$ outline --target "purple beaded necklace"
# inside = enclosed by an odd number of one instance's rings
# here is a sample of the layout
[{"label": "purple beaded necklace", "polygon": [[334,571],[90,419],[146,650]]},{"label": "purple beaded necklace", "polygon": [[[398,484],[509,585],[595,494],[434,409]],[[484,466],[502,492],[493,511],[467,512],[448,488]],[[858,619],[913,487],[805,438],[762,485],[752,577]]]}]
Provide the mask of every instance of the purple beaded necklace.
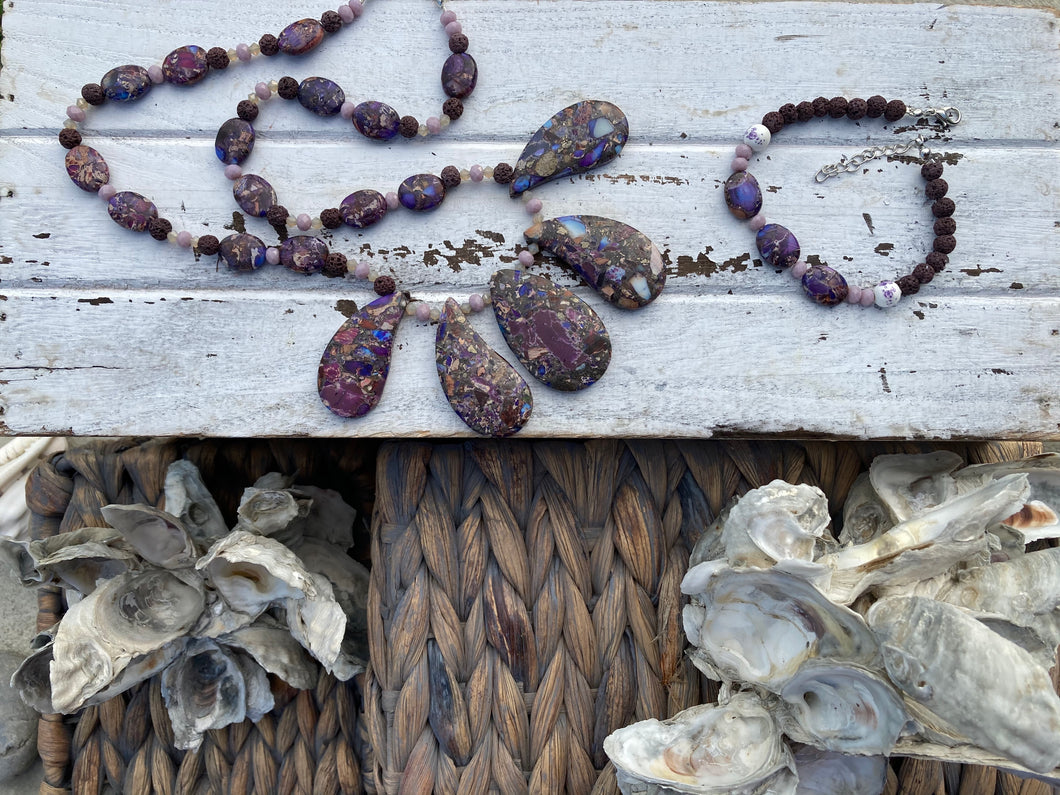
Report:
[{"label": "purple beaded necklace", "polygon": [[800,259],[801,249],[793,233],[781,224],[769,223],[761,212],[763,195],[756,179],[747,169],[754,154],[763,152],[770,144],[772,136],[788,125],[818,117],[845,118],[856,121],[866,117],[895,122],[906,117],[933,120],[945,128],[961,122],[961,112],[955,108],[909,108],[900,100],[888,100],[878,95],[868,99],[824,98],[784,105],[777,111],[766,113],[760,123],[750,127],[737,147],[731,165],[732,175],[724,182],[724,196],[730,212],[738,219],[747,220],[756,234],[756,245],[764,261],[774,267],[787,268],[793,277],[800,280],[805,293],[818,304],[832,306],[843,302],[868,307],[890,308],[898,304],[902,296],[912,295],[944,269],[955,246],[954,201],[946,196],[949,184],[942,178],[943,166],[938,156],[927,147],[922,133],[906,143],[871,147],[853,156],[822,167],[814,177],[817,182],[858,170],[865,163],[878,158],[898,156],[917,148],[922,161],[921,174],[926,181],[925,195],[932,203],[934,240],[931,252],[905,276],[862,287],[851,285],[836,269],[820,264],[811,265]]}]

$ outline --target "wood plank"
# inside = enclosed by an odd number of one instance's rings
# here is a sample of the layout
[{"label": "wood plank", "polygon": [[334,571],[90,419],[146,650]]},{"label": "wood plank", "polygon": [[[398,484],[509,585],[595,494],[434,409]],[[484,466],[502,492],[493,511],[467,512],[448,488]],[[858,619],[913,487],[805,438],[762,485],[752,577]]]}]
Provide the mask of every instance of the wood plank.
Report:
[{"label": "wood plank", "polygon": [[[582,212],[619,218],[648,233],[667,257],[670,284],[657,303],[643,312],[620,314],[579,287],[610,328],[616,353],[606,378],[583,395],[558,395],[538,387],[527,436],[690,436],[772,434],[849,437],[1060,438],[1060,277],[1054,256],[1060,236],[1060,64],[1055,16],[1043,11],[923,4],[778,3],[454,0],[482,74],[464,116],[439,138],[373,146],[337,119],[321,120],[276,99],[262,110],[259,145],[246,169],[269,178],[292,211],[318,211],[360,187],[390,190],[407,174],[478,162],[513,161],[533,129],[562,106],[585,97],[607,98],[626,110],[633,135],[621,158],[592,176],[548,185],[538,191],[550,215]],[[55,132],[77,88],[120,62],[151,63],[180,43],[235,44],[314,10],[289,0],[269,4],[244,21],[208,0],[160,0],[148,14],[128,0],[20,0],[5,9],[4,67],[0,79],[0,430],[6,433],[465,436],[436,386],[431,330],[406,321],[382,406],[362,421],[341,421],[322,408],[314,391],[319,352],[342,320],[338,301],[367,301],[365,284],[268,270],[242,278],[110,223],[100,203],[65,178]],[[964,122],[936,138],[957,207],[958,246],[949,269],[894,311],[819,308],[804,299],[794,281],[757,261],[751,232],[723,209],[720,189],[735,140],[763,112],[791,99],[877,93],[918,102],[961,106]],[[216,129],[257,80],[288,74],[333,76],[357,99],[380,98],[423,119],[443,98],[436,83],[445,43],[428,0],[372,0],[362,20],[304,59],[264,58],[233,67],[190,91],[161,86],[137,107],[94,110],[84,134],[108,158],[116,186],[149,195],[176,226],[197,235],[243,227],[274,243],[267,224],[238,214],[211,147]],[[931,219],[916,166],[877,160],[866,171],[818,186],[811,178],[818,166],[868,145],[908,139],[910,125],[820,120],[786,130],[752,167],[766,191],[766,214],[796,231],[805,249],[863,284],[907,272],[931,244]],[[337,229],[328,242],[346,255],[370,258],[416,296],[436,302],[480,290],[495,267],[511,264],[528,217],[497,187],[468,185],[432,215],[392,217],[367,232]],[[504,351],[492,318],[482,315],[474,325]],[[576,281],[546,261],[536,269],[568,285]]]}]

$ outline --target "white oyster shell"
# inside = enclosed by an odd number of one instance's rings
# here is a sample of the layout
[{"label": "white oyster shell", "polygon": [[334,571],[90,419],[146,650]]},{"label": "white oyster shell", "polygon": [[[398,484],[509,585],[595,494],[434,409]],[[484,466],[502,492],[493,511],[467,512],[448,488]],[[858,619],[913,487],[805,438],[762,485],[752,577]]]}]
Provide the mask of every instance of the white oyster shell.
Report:
[{"label": "white oyster shell", "polygon": [[111,578],[135,566],[136,555],[117,530],[110,528],[85,527],[71,532],[61,533],[46,539],[32,541],[26,547],[32,569],[25,566],[22,575],[23,583],[28,585],[42,583],[57,582],[86,595],[95,589],[98,580]]},{"label": "white oyster shell", "polygon": [[846,546],[868,542],[890,529],[894,524],[887,507],[876,493],[867,473],[863,473],[855,480],[848,493],[843,505],[843,526],[838,538],[840,544]]},{"label": "white oyster shell", "polygon": [[622,793],[663,792],[746,795],[770,792],[792,795],[795,786],[794,763],[770,712],[753,693],[738,693],[726,704],[692,707],[665,721],[650,719],[619,729],[605,739],[604,750],[615,765]]},{"label": "white oyster shell", "polygon": [[795,761],[799,780],[796,795],[880,795],[885,789],[887,778],[887,759],[882,756],[857,756],[822,750],[809,746],[804,746],[795,752]]},{"label": "white oyster shell", "polygon": [[826,497],[820,489],[806,485],[792,485],[780,479],[748,492],[732,507],[723,527],[722,535],[727,561],[734,567],[749,566],[767,568],[778,561],[792,560],[813,561],[814,551],[830,521]]},{"label": "white oyster shell", "polygon": [[43,714],[51,714],[56,712],[51,698],[50,668],[53,657],[54,634],[59,625],[54,625],[35,636],[31,642],[32,651],[13,673],[10,684],[19,694],[24,703]]},{"label": "white oyster shell", "polygon": [[1060,700],[1054,691],[1047,671],[1035,662],[1029,653],[996,634],[954,606],[919,597],[892,597],[875,603],[867,614],[870,625],[880,638],[888,677],[912,700],[935,715],[955,731],[956,738],[1007,757],[1037,773],[1047,773],[1060,765]]},{"label": "white oyster shell", "polygon": [[210,639],[198,639],[189,643],[183,655],[162,673],[162,694],[168,710],[174,734],[175,746],[192,751],[200,746],[204,732],[244,720],[247,712],[247,691],[243,673],[237,661]]},{"label": "white oyster shell", "polygon": [[260,488],[255,486],[245,489],[238,509],[239,527],[266,536],[276,536],[285,543],[292,541],[301,535],[296,531],[287,532],[289,527],[296,519],[305,518],[310,512],[311,500],[299,497],[288,488]]},{"label": "white oyster shell", "polygon": [[262,615],[254,624],[218,638],[219,642],[241,649],[249,654],[265,671],[276,675],[292,687],[304,690],[315,688],[318,677],[318,666],[302,645],[293,638],[288,628],[266,615]]},{"label": "white oyster shell", "polygon": [[343,653],[342,644],[346,627],[346,617],[344,611],[335,600],[331,585],[323,575],[308,573],[314,584],[313,595],[302,599],[288,599],[285,606],[290,634],[300,643],[331,673],[339,680],[345,681],[364,670],[363,666]]},{"label": "white oyster shell", "polygon": [[193,566],[198,554],[194,541],[178,519],[173,515],[145,505],[123,505],[115,504],[102,507],[101,512],[108,523],[120,532],[126,541],[144,560],[164,568],[179,568]]},{"label": "white oyster shell", "polygon": [[196,466],[187,460],[179,460],[171,464],[167,470],[164,488],[167,512],[177,517],[193,537],[205,546],[213,540],[226,534],[228,529],[218,506],[203,482],[201,474]]},{"label": "white oyster shell", "polygon": [[870,465],[869,476],[873,489],[890,512],[893,523],[903,522],[914,516],[942,504],[957,495],[957,486],[950,474],[964,463],[962,458],[953,452],[938,451],[924,454],[901,454],[876,456]]},{"label": "white oyster shell", "polygon": [[1008,474],[1021,473],[1027,475],[1030,491],[1026,503],[1020,510],[1004,520],[1005,524],[1020,531],[1026,543],[1045,538],[1060,537],[1060,453],[1048,453],[1020,460],[970,466],[957,473],[957,484],[959,489],[974,488],[975,484],[1001,477]]}]

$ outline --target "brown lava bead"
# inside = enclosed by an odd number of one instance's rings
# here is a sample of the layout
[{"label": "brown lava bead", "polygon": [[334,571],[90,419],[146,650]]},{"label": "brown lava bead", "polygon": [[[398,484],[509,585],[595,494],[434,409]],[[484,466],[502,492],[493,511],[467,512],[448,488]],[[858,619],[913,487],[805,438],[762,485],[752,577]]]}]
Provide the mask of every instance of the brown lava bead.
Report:
[{"label": "brown lava bead", "polygon": [[197,249],[200,254],[207,255],[214,255],[218,253],[220,245],[218,238],[216,236],[207,234],[199,237],[198,242]]},{"label": "brown lava bead", "polygon": [[446,100],[443,104],[443,113],[449,117],[451,121],[456,121],[462,116],[463,110],[463,103],[458,99],[454,97]]},{"label": "brown lava bead", "polygon": [[920,283],[918,279],[911,274],[900,277],[897,282],[903,296],[907,296],[915,294],[919,291]]},{"label": "brown lava bead", "polygon": [[828,114],[832,119],[837,119],[845,117],[847,113],[848,103],[848,99],[838,96],[833,98],[829,101]]},{"label": "brown lava bead", "polygon": [[269,224],[276,228],[285,228],[287,219],[289,215],[287,208],[282,205],[274,204],[266,211],[266,219]]},{"label": "brown lava bead", "polygon": [[879,95],[873,95],[866,100],[866,115],[870,118],[878,118],[884,115],[887,106],[887,102],[885,98]]},{"label": "brown lava bead", "polygon": [[936,161],[932,161],[924,164],[921,169],[921,176],[927,181],[932,181],[941,177],[944,170],[943,164]]},{"label": "brown lava bead", "polygon": [[891,122],[897,121],[904,117],[906,113],[906,106],[904,102],[900,100],[892,100],[888,102],[884,111],[884,117],[886,121]]},{"label": "brown lava bead", "polygon": [[948,183],[942,178],[930,180],[925,187],[925,194],[930,200],[939,199],[945,196],[948,191]]},{"label": "brown lava bead", "polygon": [[321,222],[324,227],[330,229],[334,229],[338,228],[342,225],[343,221],[341,213],[338,208],[327,208],[320,213]]},{"label": "brown lava bead", "polygon": [[867,115],[867,104],[866,100],[859,98],[854,98],[849,101],[847,108],[847,117],[854,121],[859,120]]},{"label": "brown lava bead", "polygon": [[213,47],[207,51],[207,61],[210,68],[214,69],[223,70],[228,67],[230,60],[226,50],[220,47]]},{"label": "brown lava bead", "polygon": [[237,105],[237,114],[240,119],[247,122],[251,122],[255,121],[259,113],[258,104],[248,99],[243,99]]},{"label": "brown lava bead", "polygon": [[292,100],[296,99],[298,95],[299,83],[296,79],[290,76],[284,76],[279,79],[277,92],[280,97],[286,100]]},{"label": "brown lava bead", "polygon": [[952,199],[945,197],[935,201],[932,206],[932,213],[937,218],[948,217],[952,215],[955,210],[955,204]]},{"label": "brown lava bead", "polygon": [[330,252],[327,257],[322,271],[325,276],[331,278],[335,278],[344,277],[347,272],[347,257],[343,254],[339,252]]},{"label": "brown lava bead", "polygon": [[785,124],[793,124],[799,121],[799,116],[795,105],[791,103],[786,103],[779,108],[779,112]]},{"label": "brown lava bead", "polygon": [[762,124],[768,129],[771,134],[779,133],[784,126],[784,120],[782,116],[779,112],[774,111],[765,114],[762,119]]},{"label": "brown lava bead", "polygon": [[72,149],[82,143],[82,136],[76,129],[63,127],[60,131],[58,139],[61,145],[67,149]]},{"label": "brown lava bead", "polygon": [[494,169],[493,179],[498,184],[504,185],[510,183],[514,176],[514,170],[509,164],[501,162],[497,164]]},{"label": "brown lava bead", "polygon": [[373,284],[373,288],[376,293],[381,296],[392,295],[396,289],[396,283],[392,277],[384,275],[377,277]]},{"label": "brown lava bead", "polygon": [[951,217],[937,218],[933,226],[933,231],[936,236],[945,235],[953,235],[956,230],[956,221]]},{"label": "brown lava bead", "polygon": [[796,107],[798,117],[798,121],[803,122],[808,121],[813,118],[815,114],[814,109],[814,105],[808,101],[801,101]]},{"label": "brown lava bead", "polygon": [[926,263],[921,263],[916,266],[911,274],[922,284],[926,284],[931,282],[936,272]]},{"label": "brown lava bead", "polygon": [[450,165],[443,168],[440,173],[440,177],[444,185],[447,190],[459,186],[461,182],[460,171],[454,166]]},{"label": "brown lava bead", "polygon": [[273,56],[279,53],[279,45],[278,38],[272,34],[264,34],[258,41],[261,54],[265,56]]},{"label": "brown lava bead", "polygon": [[155,217],[149,222],[148,229],[150,236],[154,239],[160,241],[166,240],[169,233],[172,229],[172,225],[170,221],[161,217]]},{"label": "brown lava bead", "polygon": [[467,51],[469,44],[468,37],[461,32],[450,37],[448,44],[450,51],[455,54],[459,53],[463,53]]},{"label": "brown lava bead", "polygon": [[341,29],[343,25],[341,16],[334,10],[323,11],[320,21],[325,32],[329,33],[334,33]]},{"label": "brown lava bead", "polygon": [[926,264],[932,268],[936,273],[942,271],[948,263],[948,257],[940,252],[932,251],[926,256],[925,260]]},{"label": "brown lava bead", "polygon": [[399,131],[402,136],[406,138],[413,138],[417,135],[419,128],[419,123],[417,119],[409,114],[400,119],[399,127]]},{"label": "brown lava bead", "polygon": [[99,84],[93,83],[83,85],[81,91],[81,95],[90,105],[97,106],[103,104],[106,98],[102,88]]},{"label": "brown lava bead", "polygon": [[934,251],[944,254],[950,254],[955,248],[956,244],[955,237],[951,235],[943,235],[935,238],[933,245]]}]

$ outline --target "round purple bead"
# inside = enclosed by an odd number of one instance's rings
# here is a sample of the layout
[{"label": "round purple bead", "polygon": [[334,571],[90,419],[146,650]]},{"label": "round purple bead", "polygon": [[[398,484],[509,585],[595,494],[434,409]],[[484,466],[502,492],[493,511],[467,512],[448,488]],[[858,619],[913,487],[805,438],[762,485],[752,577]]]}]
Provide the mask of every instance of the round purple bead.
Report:
[{"label": "round purple bead", "polygon": [[809,297],[818,303],[827,306],[833,306],[844,301],[848,293],[848,288],[845,278],[837,271],[827,266],[812,265],[802,278],[802,287]]},{"label": "round purple bead", "polygon": [[317,273],[323,270],[329,254],[328,248],[324,241],[317,237],[302,235],[297,235],[289,238],[282,243],[279,249],[279,262],[285,267],[294,271],[308,274]]},{"label": "round purple bead", "polygon": [[339,210],[344,222],[348,225],[355,228],[366,228],[382,220],[388,210],[388,204],[385,196],[377,191],[369,189],[362,189],[349,195],[340,203]]},{"label": "round purple bead", "polygon": [[763,259],[775,267],[789,267],[798,261],[801,252],[797,239],[788,229],[778,224],[766,224],[756,233],[756,245]]},{"label": "round purple bead", "polygon": [[162,64],[162,72],[164,80],[169,83],[177,85],[193,85],[205,77],[209,69],[206,49],[195,45],[188,45],[176,49],[167,55]]},{"label": "round purple bead", "polygon": [[409,177],[400,184],[398,192],[399,201],[405,208],[415,211],[429,211],[440,205],[445,196],[445,188],[440,178],[432,174],[417,174]]},{"label": "round purple bead", "polygon": [[473,57],[465,52],[451,54],[443,66],[441,76],[442,87],[447,96],[462,99],[470,95],[477,84],[477,65]]},{"label": "round purple bead", "polygon": [[266,261],[266,246],[262,240],[253,235],[242,233],[237,233],[225,237],[220,243],[219,254],[231,270],[239,272],[246,272],[255,270],[263,266]]},{"label": "round purple bead", "polygon": [[742,220],[752,218],[761,210],[763,198],[758,182],[749,171],[734,172],[724,183],[725,199],[730,212],[737,218]]},{"label": "round purple bead", "polygon": [[248,214],[257,217],[264,217],[276,202],[276,194],[271,184],[256,174],[246,174],[237,179],[233,184],[233,194],[241,209]]},{"label": "round purple bead", "polygon": [[385,103],[374,101],[365,101],[355,107],[353,115],[353,122],[357,130],[366,137],[378,140],[388,140],[393,137],[399,132],[400,124],[400,117],[397,111]]},{"label": "round purple bead", "polygon": [[115,194],[108,202],[108,211],[112,219],[122,227],[139,232],[145,231],[152,220],[158,216],[157,207],[145,197],[137,193],[129,191],[124,191]]},{"label": "round purple bead", "polygon": [[119,102],[133,101],[140,98],[150,90],[152,83],[147,69],[137,65],[126,65],[112,69],[106,73],[100,82],[105,96],[112,101]]},{"label": "round purple bead", "polygon": [[338,114],[345,99],[344,91],[336,83],[323,77],[310,77],[303,80],[299,86],[297,98],[300,104],[308,110],[318,115],[326,117],[333,116]]}]

